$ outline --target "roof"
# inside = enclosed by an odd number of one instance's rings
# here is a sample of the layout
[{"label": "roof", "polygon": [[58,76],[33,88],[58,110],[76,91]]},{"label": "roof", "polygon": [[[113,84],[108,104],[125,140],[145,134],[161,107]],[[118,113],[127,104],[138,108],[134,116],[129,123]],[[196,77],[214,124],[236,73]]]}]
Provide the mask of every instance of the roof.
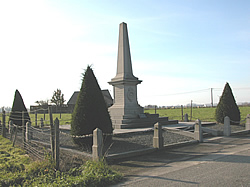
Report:
[{"label": "roof", "polygon": [[105,90],[101,90],[104,97],[105,103],[106,101],[107,106],[111,106],[113,104],[113,100],[111,96],[109,91],[107,89]]},{"label": "roof", "polygon": [[67,103],[67,105],[75,105],[76,103],[77,98],[80,91],[75,91]]},{"label": "roof", "polygon": [[[107,105],[110,106],[113,104],[113,100],[108,90],[106,88],[105,90],[101,90],[102,93],[104,97],[104,99]],[[67,103],[67,105],[75,105],[76,103],[77,98],[80,91],[75,91]]]}]

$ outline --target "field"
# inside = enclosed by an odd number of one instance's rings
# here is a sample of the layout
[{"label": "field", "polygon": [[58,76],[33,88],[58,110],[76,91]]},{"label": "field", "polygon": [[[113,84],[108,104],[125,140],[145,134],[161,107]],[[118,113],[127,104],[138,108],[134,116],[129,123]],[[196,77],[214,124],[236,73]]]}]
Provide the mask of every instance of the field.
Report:
[{"label": "field", "polygon": [[31,160],[24,150],[16,147],[12,147],[12,143],[7,139],[0,136],[0,186],[99,186],[103,185],[105,186],[116,183],[122,179],[122,175],[118,173],[113,170],[103,161],[96,162],[92,161],[88,161],[83,165],[77,168],[72,168],[68,171],[63,171],[55,170],[54,165],[49,156],[43,161],[35,161]]},{"label": "field", "polygon": [[[192,111],[192,116],[191,120],[193,121],[197,119],[199,119],[202,121],[207,121],[212,122],[210,121],[215,121],[215,112],[216,108],[193,108]],[[177,120],[181,121],[182,119],[182,113],[181,108],[172,108],[170,109],[157,109],[156,112],[157,113],[161,116],[159,117],[169,117],[170,120]],[[239,107],[241,114],[241,120],[243,120],[246,118],[247,114],[250,114],[250,108],[249,106],[247,107]],[[190,120],[191,114],[191,108],[183,108],[183,115],[187,113],[189,117],[189,121]],[[153,109],[148,109],[150,110],[144,110],[145,113],[155,114],[155,110]]]},{"label": "field", "polygon": [[[71,122],[71,114],[69,113],[63,113],[62,115],[61,113],[61,118],[60,118],[60,114],[53,114],[53,119],[54,121],[57,117],[59,119],[60,123],[60,125],[70,124]],[[50,123],[49,114],[45,114],[45,118],[44,122],[45,124],[49,124]],[[38,124],[40,124],[40,119],[43,118],[44,120],[44,114],[37,114]],[[34,124],[35,122],[35,114],[30,114],[31,121],[33,122],[33,125],[36,125]]]},{"label": "field", "polygon": [[[197,119],[199,119],[202,121],[207,121],[212,122],[210,121],[215,121],[215,112],[216,108],[193,108],[192,111],[192,116],[191,120],[193,121]],[[170,109],[158,109],[157,108],[156,113],[160,115],[160,117],[169,117],[170,120],[177,120],[182,121],[182,113],[181,108],[172,108]],[[60,114],[53,114],[53,119],[54,121],[57,117],[59,119],[60,123],[60,125],[70,124],[71,122],[71,114],[67,113],[68,114],[62,113],[60,119]],[[241,114],[241,120],[243,120],[246,118],[247,114],[250,114],[250,106],[241,107],[243,106],[239,107]],[[183,108],[183,115],[187,113],[189,117],[189,121],[190,120],[191,114],[191,108]],[[35,125],[35,114],[30,114],[31,121],[33,126]],[[147,113],[153,114],[155,113],[155,109],[145,109],[144,112]],[[49,124],[49,115],[45,113],[45,117],[44,124]],[[40,122],[40,118],[44,118],[44,114],[37,114],[38,124],[39,126]],[[5,120],[8,121],[8,115]]]},{"label": "field", "polygon": [[[53,114],[53,119],[54,121],[57,117],[59,119],[60,123],[60,125],[70,124],[71,122],[71,114],[69,113],[63,113],[62,115],[61,113],[61,118],[60,118],[60,114]],[[37,125],[41,124],[40,123],[40,119],[43,118],[44,122],[44,124],[50,124],[49,114],[37,114]],[[35,126],[35,114],[31,113],[29,115],[31,119],[32,125]],[[10,121],[9,120],[9,113],[6,113],[6,122]]]}]

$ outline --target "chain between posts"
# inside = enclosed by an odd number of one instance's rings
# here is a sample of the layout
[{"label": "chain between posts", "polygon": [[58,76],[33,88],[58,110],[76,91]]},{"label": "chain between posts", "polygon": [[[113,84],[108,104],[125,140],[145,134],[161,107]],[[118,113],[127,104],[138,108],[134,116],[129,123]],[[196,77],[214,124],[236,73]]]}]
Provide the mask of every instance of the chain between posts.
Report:
[{"label": "chain between posts", "polygon": [[[59,131],[59,133],[64,135],[69,136],[73,138],[82,138],[89,137],[93,137],[93,134],[79,135],[80,136],[75,135],[71,135],[62,131]],[[31,127],[31,128],[41,132],[42,133],[49,134],[50,130],[51,129],[44,130],[37,128]],[[108,136],[113,135],[113,133],[103,133],[103,135]],[[13,124],[14,127],[20,129],[22,129],[22,126],[20,126]],[[43,132],[45,131],[49,132],[47,133]]]},{"label": "chain between posts", "polygon": [[[73,138],[82,138],[89,137],[93,137],[93,134],[79,135],[71,135],[64,132],[60,131],[60,135],[61,134],[72,137]],[[113,133],[103,133],[104,136],[108,136],[113,135]]]},{"label": "chain between posts", "polygon": [[247,118],[244,119],[240,121],[234,121],[230,119],[230,122],[236,123],[240,123],[239,124],[244,122],[244,120],[245,122]]}]

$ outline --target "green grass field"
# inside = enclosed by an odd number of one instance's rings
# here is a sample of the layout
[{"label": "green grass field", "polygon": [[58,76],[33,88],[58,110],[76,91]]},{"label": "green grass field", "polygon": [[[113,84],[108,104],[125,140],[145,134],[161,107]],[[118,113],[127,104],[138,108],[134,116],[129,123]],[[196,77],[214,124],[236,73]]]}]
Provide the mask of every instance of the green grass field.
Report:
[{"label": "green grass field", "polygon": [[[193,108],[192,111],[192,121],[199,119],[202,121],[207,121],[212,122],[210,121],[215,121],[215,112],[216,108]],[[173,108],[169,109],[157,109],[156,112],[157,113],[162,117],[169,117],[170,120],[177,120],[181,121],[182,119],[182,113],[181,108],[171,109]],[[67,113],[68,114],[62,113],[60,119],[60,114],[53,114],[53,119],[54,121],[57,117],[59,119],[60,123],[60,125],[70,124],[71,122],[71,114]],[[241,120],[245,119],[248,113],[249,115],[250,113],[250,106],[245,106],[247,107],[239,107],[241,114]],[[183,115],[187,113],[190,120],[191,114],[191,108],[184,108],[183,111]],[[30,114],[31,122],[32,120],[32,125],[35,126],[35,114]],[[152,109],[145,109],[144,112],[147,113],[154,114],[156,110]],[[37,116],[38,122],[38,126],[40,123],[40,118],[44,118],[44,114],[38,114]],[[45,119],[44,123],[48,124],[50,123],[48,114],[45,114]],[[8,120],[8,115],[7,113],[6,120],[7,122]]]},{"label": "green grass field", "polygon": [[96,162],[92,161],[87,161],[85,164],[78,168],[72,168],[68,171],[63,171],[55,170],[53,162],[48,157],[43,161],[37,161],[35,162],[31,160],[24,150],[16,147],[12,147],[12,143],[7,139],[0,136],[0,186],[107,186],[116,183],[122,179],[122,175],[118,173],[112,169],[103,161]]},{"label": "green grass field", "polygon": [[[192,111],[192,121],[199,119],[202,121],[207,121],[212,122],[210,121],[215,121],[215,112],[216,108],[193,108]],[[159,117],[169,117],[170,120],[177,120],[181,121],[182,119],[182,113],[181,108],[177,108],[175,109],[157,109],[156,112],[157,113],[161,116]],[[241,120],[245,119],[248,113],[249,115],[250,113],[250,107],[239,107],[241,114]],[[191,114],[191,108],[184,108],[183,111],[183,115],[187,113],[190,120]],[[155,114],[155,110],[153,109],[148,109],[150,110],[144,110],[145,113]]]},{"label": "green grass field", "polygon": [[[71,114],[67,113],[63,113],[62,115],[61,113],[61,117],[60,119],[60,114],[52,114],[53,118],[54,121],[57,117],[59,119],[60,123],[60,125],[70,124],[71,122]],[[45,114],[45,119],[44,123],[47,124],[49,124],[50,123],[49,114]],[[35,125],[35,114],[30,114],[31,122],[32,120],[32,125]],[[44,118],[44,114],[37,114],[38,124],[39,126],[40,122],[40,119],[43,118]]]},{"label": "green grass field", "polygon": [[[60,125],[70,124],[71,122],[71,114],[67,113],[66,114],[64,113],[65,114],[61,114],[61,118],[60,119],[60,114],[52,114],[53,118],[54,121],[57,117],[59,119],[60,123]],[[45,117],[44,114],[37,114],[37,125],[41,124],[40,123],[40,119],[43,118],[44,122],[44,124],[45,124],[49,125],[50,123],[49,114],[45,114]],[[30,113],[29,115],[31,119],[32,125],[33,126],[35,126],[35,114]],[[9,120],[9,113],[6,113],[6,122],[10,121]]]}]

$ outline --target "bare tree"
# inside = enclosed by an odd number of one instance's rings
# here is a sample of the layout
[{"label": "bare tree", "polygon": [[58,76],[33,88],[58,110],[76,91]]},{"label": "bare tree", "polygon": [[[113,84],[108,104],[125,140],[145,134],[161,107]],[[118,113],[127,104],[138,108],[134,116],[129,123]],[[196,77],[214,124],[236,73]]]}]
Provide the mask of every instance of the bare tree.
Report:
[{"label": "bare tree", "polygon": [[51,103],[53,103],[57,106],[62,106],[63,105],[65,101],[64,98],[64,93],[63,95],[60,89],[56,89],[58,90],[54,91],[51,101]]},{"label": "bare tree", "polygon": [[[64,93],[63,95],[60,89],[56,89],[58,90],[54,91],[51,101],[51,103],[53,103],[57,106],[55,107],[59,107],[62,108],[61,107],[64,103],[65,102],[64,97]],[[60,111],[60,119],[61,117],[61,110]]]}]

